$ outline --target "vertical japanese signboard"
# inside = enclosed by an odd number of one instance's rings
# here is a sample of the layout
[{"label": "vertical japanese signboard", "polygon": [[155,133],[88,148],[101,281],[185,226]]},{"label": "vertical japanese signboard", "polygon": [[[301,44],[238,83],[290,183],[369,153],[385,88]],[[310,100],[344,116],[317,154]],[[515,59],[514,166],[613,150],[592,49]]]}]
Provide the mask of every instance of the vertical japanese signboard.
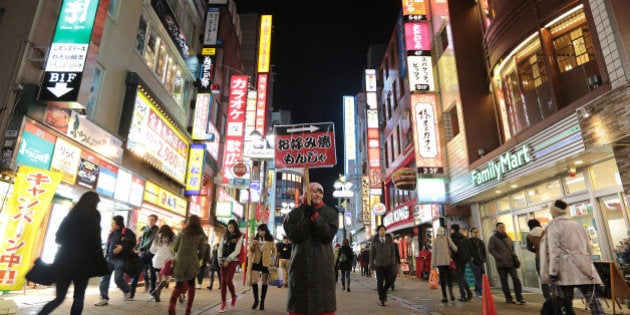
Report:
[{"label": "vertical japanese signboard", "polygon": [[8,205],[0,215],[0,290],[18,291],[23,289],[25,281],[24,277],[31,265],[31,259],[32,248],[36,241],[41,223],[50,206],[50,203],[61,180],[62,174],[22,165],[19,168],[13,190],[13,194],[8,200]]},{"label": "vertical japanese signboard", "polygon": [[344,137],[345,143],[344,147],[345,151],[345,170],[346,174],[350,174],[349,165],[349,160],[356,160],[356,138],[355,134],[356,130],[355,111],[355,100],[353,96],[343,96],[344,110]]},{"label": "vertical japanese signboard", "polygon": [[63,0],[61,9],[45,68],[44,80],[39,96],[40,100],[53,101],[76,101],[78,96],[82,74],[87,54],[99,0]]},{"label": "vertical japanese signboard", "polygon": [[381,188],[382,179],[381,174],[380,141],[380,135],[378,123],[378,105],[377,98],[376,69],[365,69],[365,80],[366,100],[368,107],[366,115],[367,125],[367,148],[369,175],[368,173],[370,193],[372,195],[382,195]]},{"label": "vertical japanese signboard", "polygon": [[443,165],[438,128],[438,123],[435,94],[411,94],[413,134],[414,138],[415,158],[418,173],[420,176],[425,175],[443,174]]},{"label": "vertical japanese signboard", "polygon": [[260,30],[258,60],[258,73],[269,73],[270,53],[271,40],[272,22],[272,15],[262,15],[261,17]]},{"label": "vertical japanese signboard", "polygon": [[186,182],[186,186],[185,195],[198,195],[200,192],[203,179],[203,167],[205,155],[205,144],[192,144],[190,148],[187,176]]},{"label": "vertical japanese signboard", "polygon": [[209,134],[207,131],[208,121],[209,123],[210,108],[212,101],[212,97],[210,93],[198,93],[196,97],[196,101],[195,110],[191,135],[193,140],[209,140],[213,138],[215,134]]},{"label": "vertical japanese signboard", "polygon": [[403,4],[404,32],[405,44],[407,52],[407,60],[409,84],[409,88],[410,92],[424,92],[435,90],[434,82],[430,43],[431,39],[430,24],[427,20],[429,15],[427,9],[428,1],[409,1],[403,0]]},{"label": "vertical japanese signboard", "polygon": [[217,41],[217,37],[219,24],[220,12],[220,7],[208,7],[205,24],[204,38],[203,45],[216,45]]},{"label": "vertical japanese signboard", "polygon": [[333,123],[328,122],[326,123],[319,123],[288,125],[278,125],[274,126],[275,142],[275,163],[276,169],[287,168],[306,168],[331,167],[336,165],[336,157],[334,127]]},{"label": "vertical japanese signboard", "polygon": [[247,97],[248,79],[248,75],[232,75],[230,82],[230,91],[227,120],[225,134],[225,141],[222,167],[223,171],[222,184],[229,184],[230,180],[236,177],[231,171],[234,165],[242,161],[243,155],[244,128],[246,103]]},{"label": "vertical japanese signboard", "polygon": [[268,73],[258,73],[257,92],[256,110],[255,121],[255,130],[259,132],[263,136],[266,134],[267,102],[268,76],[269,77]]}]

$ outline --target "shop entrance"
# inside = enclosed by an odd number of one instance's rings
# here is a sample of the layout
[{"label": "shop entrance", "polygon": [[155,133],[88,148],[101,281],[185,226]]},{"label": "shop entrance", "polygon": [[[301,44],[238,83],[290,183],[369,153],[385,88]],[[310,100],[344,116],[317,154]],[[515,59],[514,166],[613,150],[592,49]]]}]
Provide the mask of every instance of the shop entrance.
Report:
[{"label": "shop entrance", "polygon": [[516,240],[515,245],[516,254],[519,256],[521,263],[521,267],[518,271],[519,275],[522,280],[523,287],[530,290],[533,289],[540,289],[540,284],[539,277],[536,269],[535,258],[535,253],[531,252],[527,249],[527,237],[530,231],[527,223],[531,219],[535,219],[539,221],[544,229],[547,226],[551,218],[550,217],[548,207],[541,208],[539,205],[538,207],[525,209],[514,214]]}]

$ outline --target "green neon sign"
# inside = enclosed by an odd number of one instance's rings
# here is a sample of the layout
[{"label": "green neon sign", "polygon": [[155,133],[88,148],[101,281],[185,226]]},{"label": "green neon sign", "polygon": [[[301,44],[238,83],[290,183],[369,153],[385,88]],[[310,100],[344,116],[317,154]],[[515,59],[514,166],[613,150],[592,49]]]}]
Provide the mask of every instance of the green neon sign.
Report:
[{"label": "green neon sign", "polygon": [[533,161],[532,155],[529,146],[523,145],[521,148],[515,151],[506,152],[498,158],[489,162],[482,168],[474,170],[471,174],[473,185],[478,186],[495,179],[501,181],[506,174],[527,164]]},{"label": "green neon sign", "polygon": [[98,6],[99,0],[64,0],[62,4],[60,13],[55,32],[53,43],[66,43],[87,44],[89,43]]}]

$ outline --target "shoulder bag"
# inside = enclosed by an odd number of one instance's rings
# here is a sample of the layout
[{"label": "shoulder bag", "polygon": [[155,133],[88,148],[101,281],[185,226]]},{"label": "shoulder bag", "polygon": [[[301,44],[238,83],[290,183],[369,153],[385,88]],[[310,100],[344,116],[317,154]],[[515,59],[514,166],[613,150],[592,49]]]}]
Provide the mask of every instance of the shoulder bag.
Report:
[{"label": "shoulder bag", "polygon": [[521,263],[517,255],[514,254],[514,253],[503,240],[500,240],[503,245],[509,250],[512,255],[513,263],[513,267],[517,269],[520,268]]}]

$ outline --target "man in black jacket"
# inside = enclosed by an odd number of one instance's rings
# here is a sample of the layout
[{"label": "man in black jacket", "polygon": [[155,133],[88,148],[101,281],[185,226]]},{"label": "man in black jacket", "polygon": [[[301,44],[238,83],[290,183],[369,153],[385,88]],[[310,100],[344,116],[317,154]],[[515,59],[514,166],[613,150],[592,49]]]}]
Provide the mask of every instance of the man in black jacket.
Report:
[{"label": "man in black jacket", "polygon": [[474,275],[475,279],[475,293],[478,297],[482,297],[482,275],[485,274],[484,263],[486,263],[487,256],[484,242],[479,237],[479,230],[474,227],[470,229],[470,236],[469,241],[471,246],[472,252],[472,260],[470,263],[471,269]]},{"label": "man in black jacket", "polygon": [[284,282],[284,287],[288,287],[288,274],[291,256],[292,245],[289,240],[287,236],[284,236],[282,243],[276,244],[279,258],[279,268],[283,268]]},{"label": "man in black jacket", "polygon": [[141,232],[141,236],[136,247],[136,252],[142,260],[141,270],[135,275],[130,275],[132,278],[131,287],[132,297],[134,297],[140,274],[142,272],[145,285],[145,291],[153,292],[156,284],[156,273],[152,266],[152,259],[154,255],[150,252],[150,248],[157,233],[158,229],[157,223],[158,219],[157,215],[153,214],[148,216],[147,225],[142,228]]},{"label": "man in black jacket", "polygon": [[460,228],[458,224],[452,224],[451,227],[452,232],[451,238],[457,247],[457,251],[453,254],[455,263],[460,295],[459,301],[465,302],[471,300],[473,296],[472,291],[471,291],[465,278],[465,271],[466,267],[472,258],[472,250],[467,238],[460,232],[459,233]]},{"label": "man in black jacket", "polygon": [[[114,279],[116,284],[123,292],[126,301],[133,300],[130,287],[123,277],[125,260],[126,256],[130,254],[134,247],[136,242],[136,236],[132,231],[125,228],[124,223],[124,218],[119,215],[113,217],[111,225],[112,230],[109,235],[106,245],[106,260],[110,270],[114,272]],[[94,306],[101,306],[108,305],[109,297],[108,292],[111,276],[111,271],[108,275],[101,277],[99,286],[101,298]]]}]

